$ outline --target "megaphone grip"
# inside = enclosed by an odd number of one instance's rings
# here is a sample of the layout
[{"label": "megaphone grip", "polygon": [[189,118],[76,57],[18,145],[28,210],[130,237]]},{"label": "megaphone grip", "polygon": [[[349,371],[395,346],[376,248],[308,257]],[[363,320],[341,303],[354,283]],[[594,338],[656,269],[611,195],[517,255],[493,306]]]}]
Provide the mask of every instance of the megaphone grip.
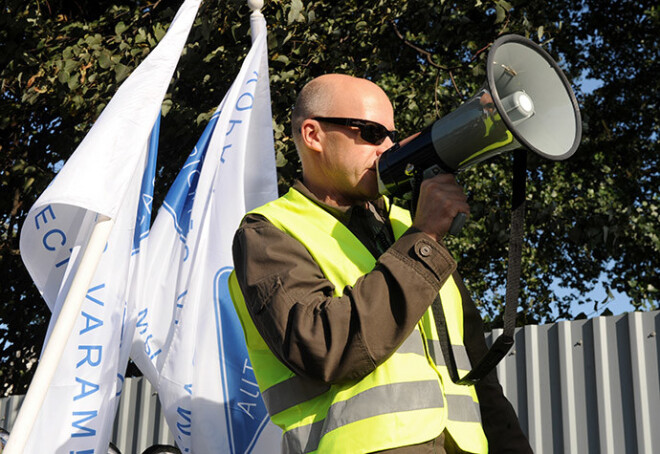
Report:
[{"label": "megaphone grip", "polygon": [[467,213],[459,212],[453,220],[448,233],[454,236],[458,235],[462,229],[467,219]]}]

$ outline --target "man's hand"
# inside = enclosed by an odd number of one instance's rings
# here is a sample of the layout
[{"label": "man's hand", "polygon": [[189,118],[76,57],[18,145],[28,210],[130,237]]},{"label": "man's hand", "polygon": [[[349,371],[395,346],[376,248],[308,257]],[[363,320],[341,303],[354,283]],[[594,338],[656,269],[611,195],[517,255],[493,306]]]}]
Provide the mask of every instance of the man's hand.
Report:
[{"label": "man's hand", "polygon": [[469,214],[470,210],[465,193],[452,174],[441,173],[422,182],[413,226],[432,237],[436,241],[441,240],[448,232],[455,216],[460,212]]}]

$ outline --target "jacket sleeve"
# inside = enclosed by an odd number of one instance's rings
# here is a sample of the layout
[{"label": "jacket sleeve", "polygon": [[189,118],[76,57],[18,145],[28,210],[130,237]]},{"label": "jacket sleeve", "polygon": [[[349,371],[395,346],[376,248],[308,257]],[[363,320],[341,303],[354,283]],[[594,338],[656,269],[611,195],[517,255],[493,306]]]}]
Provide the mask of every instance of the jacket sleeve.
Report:
[{"label": "jacket sleeve", "polygon": [[363,378],[387,359],[404,341],[432,302],[440,287],[455,269],[456,264],[447,250],[423,233],[411,228],[380,257],[374,269],[337,293],[303,245],[274,226],[262,216],[251,214],[245,218],[234,238],[233,252],[236,275],[248,309],[258,331],[275,356],[297,374],[328,383],[335,383]]},{"label": "jacket sleeve", "polygon": [[[528,440],[522,430],[516,413],[511,404],[504,395],[502,388],[497,378],[496,371],[493,370],[477,384],[475,388],[479,399],[483,428],[489,443],[489,451],[495,453],[533,453]],[[458,273],[454,273],[454,279],[458,286],[463,303],[464,325],[464,342],[471,362],[474,367],[488,350],[485,340],[482,318],[478,310]]]}]

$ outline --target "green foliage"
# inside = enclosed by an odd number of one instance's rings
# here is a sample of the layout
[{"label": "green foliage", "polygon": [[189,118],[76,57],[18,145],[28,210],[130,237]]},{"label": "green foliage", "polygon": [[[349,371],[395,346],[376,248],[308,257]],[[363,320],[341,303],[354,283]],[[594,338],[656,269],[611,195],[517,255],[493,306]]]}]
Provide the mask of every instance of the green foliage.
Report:
[{"label": "green foliage", "polygon": [[[332,1],[328,0],[270,0],[262,10],[268,22],[272,109],[280,187],[282,191],[299,173],[298,159],[289,132],[289,115],[299,88],[311,78],[333,71],[370,78],[386,91],[395,105],[397,128],[407,136],[456,108],[482,85],[488,45],[502,33],[515,32],[540,43],[555,57],[573,82],[595,78],[600,86],[592,92],[577,91],[583,114],[584,135],[581,147],[571,159],[557,164],[530,155],[526,241],[523,252],[521,322],[546,322],[569,317],[569,306],[581,303],[589,314],[607,313],[607,301],[593,301],[584,296],[602,279],[608,290],[627,294],[636,308],[648,310],[659,307],[660,208],[658,158],[658,6],[649,0],[606,2],[472,0],[463,2],[420,0]],[[0,19],[0,176],[3,196],[0,200],[0,260],[5,281],[0,288],[0,371],[5,392],[11,383],[18,392],[28,381],[27,365],[38,357],[49,313],[21,264],[18,248],[19,229],[31,205],[79,143],[122,82],[161,39],[181,2],[170,0],[147,1],[107,0],[67,2],[62,0],[34,1],[4,0]],[[249,47],[249,11],[245,0],[208,0],[203,3],[163,107],[156,199],[157,206],[233,79]],[[511,157],[503,155],[459,175],[471,199],[472,216],[461,236],[447,240],[459,263],[459,268],[488,322],[499,324],[505,282],[511,184]]]}]

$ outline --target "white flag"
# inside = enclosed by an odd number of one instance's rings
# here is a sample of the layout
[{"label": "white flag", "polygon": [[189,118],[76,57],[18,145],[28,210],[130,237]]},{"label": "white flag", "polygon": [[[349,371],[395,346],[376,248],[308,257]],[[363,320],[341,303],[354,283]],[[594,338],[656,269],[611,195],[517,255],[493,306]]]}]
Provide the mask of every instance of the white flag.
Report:
[{"label": "white flag", "polygon": [[146,285],[137,304],[139,312],[131,356],[150,381],[155,384],[170,428],[181,451],[185,453],[226,453],[271,452],[279,450],[281,431],[270,423],[248,357],[241,326],[228,293],[227,279],[233,267],[231,251],[233,236],[245,212],[277,197],[277,191],[267,58],[265,19],[252,17],[261,29],[238,75],[170,190],[152,228],[150,235]]},{"label": "white flag", "polygon": [[83,305],[24,451],[28,453],[73,453],[106,452],[127,363],[136,315],[127,303],[138,258],[139,242],[148,228],[155,157],[155,149],[148,153],[151,132],[160,113],[161,104],[196,14],[200,0],[186,0],[160,43],[122,85],[77,149],[29,212],[21,233],[20,249],[25,265],[52,312],[47,340],[57,318],[98,215],[112,217],[114,225]]}]

